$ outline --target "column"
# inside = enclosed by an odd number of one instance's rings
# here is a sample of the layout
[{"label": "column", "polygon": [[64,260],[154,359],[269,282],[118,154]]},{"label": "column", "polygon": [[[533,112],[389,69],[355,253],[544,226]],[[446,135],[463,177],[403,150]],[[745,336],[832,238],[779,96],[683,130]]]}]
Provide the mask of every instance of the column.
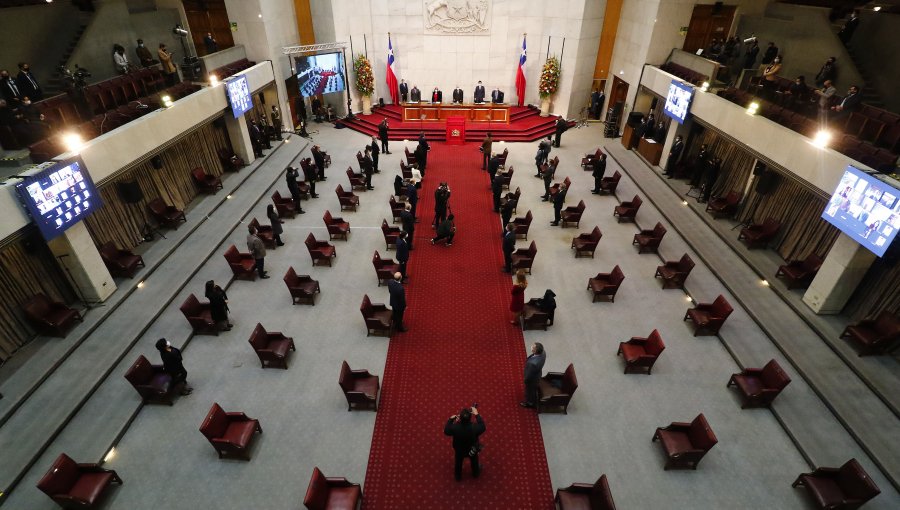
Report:
[{"label": "column", "polygon": [[234,152],[239,157],[248,165],[256,159],[253,151],[248,127],[244,116],[235,119],[227,110],[224,116],[226,130]]},{"label": "column", "polygon": [[803,297],[803,301],[817,314],[839,314],[876,258],[874,254],[844,234],[840,234],[828,254],[820,270]]},{"label": "column", "polygon": [[75,290],[77,296],[87,302],[95,303],[104,301],[118,288],[106,267],[88,231],[83,222],[78,222],[61,235],[48,242],[48,246],[58,261],[63,272]]}]

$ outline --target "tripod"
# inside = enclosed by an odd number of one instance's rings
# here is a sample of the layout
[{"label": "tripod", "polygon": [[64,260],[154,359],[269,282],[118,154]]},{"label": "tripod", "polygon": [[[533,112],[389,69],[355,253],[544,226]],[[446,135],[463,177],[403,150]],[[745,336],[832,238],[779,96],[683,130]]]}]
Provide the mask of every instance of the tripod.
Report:
[{"label": "tripod", "polygon": [[[759,198],[755,192],[749,200],[749,206],[747,201],[744,202],[735,217],[740,217],[746,208],[749,212],[745,220],[734,226],[731,230],[734,230],[740,227],[749,227],[752,223],[752,219],[755,213],[755,210],[758,206]],[[755,182],[757,178],[755,175],[753,181]]]}]

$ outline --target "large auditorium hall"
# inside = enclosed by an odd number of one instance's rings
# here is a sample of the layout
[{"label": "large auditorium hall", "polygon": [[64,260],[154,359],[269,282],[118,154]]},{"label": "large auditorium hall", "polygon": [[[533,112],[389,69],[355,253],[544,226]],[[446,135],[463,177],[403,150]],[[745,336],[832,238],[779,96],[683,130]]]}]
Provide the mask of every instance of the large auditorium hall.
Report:
[{"label": "large auditorium hall", "polygon": [[893,79],[898,69],[893,34],[900,29],[900,1],[741,0],[0,0],[0,159],[0,507],[15,509],[498,509],[900,509],[900,241],[900,109]]}]

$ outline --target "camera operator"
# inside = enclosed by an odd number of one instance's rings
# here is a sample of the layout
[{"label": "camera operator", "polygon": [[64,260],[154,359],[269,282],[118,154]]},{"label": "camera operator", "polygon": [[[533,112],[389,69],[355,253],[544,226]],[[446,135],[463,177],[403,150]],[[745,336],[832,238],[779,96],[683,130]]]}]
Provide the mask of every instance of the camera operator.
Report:
[{"label": "camera operator", "polygon": [[[444,434],[452,437],[452,445],[455,453],[454,474],[457,481],[461,481],[463,460],[469,457],[473,477],[477,478],[480,473],[478,454],[481,449],[478,438],[485,430],[485,424],[478,411],[476,402],[471,408],[463,408],[458,415],[451,416],[446,423],[444,429]],[[473,414],[475,418],[475,424],[471,423]]]},{"label": "camera operator", "polygon": [[435,195],[434,218],[432,227],[435,228],[446,220],[451,192],[447,183],[445,182],[441,182],[435,191]]}]

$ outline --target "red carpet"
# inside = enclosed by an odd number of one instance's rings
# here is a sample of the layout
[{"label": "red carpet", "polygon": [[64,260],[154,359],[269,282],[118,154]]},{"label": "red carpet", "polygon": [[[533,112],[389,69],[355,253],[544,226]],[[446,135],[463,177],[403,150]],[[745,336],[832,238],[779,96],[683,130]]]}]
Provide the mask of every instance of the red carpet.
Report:
[{"label": "red carpet", "polygon": [[[552,491],[538,416],[534,411],[517,406],[523,395],[524,343],[522,332],[508,323],[511,278],[503,273],[499,216],[492,212],[487,173],[480,170],[481,154],[474,143],[456,147],[433,142],[418,209],[421,222],[417,226],[408,272],[406,325],[410,331],[391,337],[364,489],[364,509],[554,509]],[[474,480],[466,461],[462,482],[455,482],[453,475],[453,454],[450,438],[442,434],[446,419],[477,401],[487,428],[481,439],[485,447],[481,455],[482,474]],[[459,229],[453,247],[431,246],[434,189],[440,181],[448,181],[452,192],[450,203]]]}]

